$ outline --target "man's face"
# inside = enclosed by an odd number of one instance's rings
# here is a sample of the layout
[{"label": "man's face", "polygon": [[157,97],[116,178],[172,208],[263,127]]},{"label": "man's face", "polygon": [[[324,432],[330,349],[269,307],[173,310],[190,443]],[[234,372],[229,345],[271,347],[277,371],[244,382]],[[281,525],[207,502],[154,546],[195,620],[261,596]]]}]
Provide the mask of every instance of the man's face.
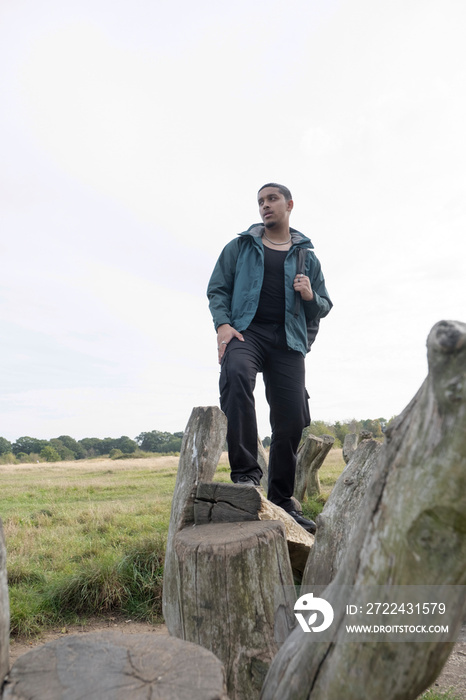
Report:
[{"label": "man's face", "polygon": [[262,220],[266,228],[270,229],[277,226],[288,225],[289,216],[293,206],[293,200],[287,201],[277,188],[273,187],[266,187],[258,192],[258,198],[259,212]]}]

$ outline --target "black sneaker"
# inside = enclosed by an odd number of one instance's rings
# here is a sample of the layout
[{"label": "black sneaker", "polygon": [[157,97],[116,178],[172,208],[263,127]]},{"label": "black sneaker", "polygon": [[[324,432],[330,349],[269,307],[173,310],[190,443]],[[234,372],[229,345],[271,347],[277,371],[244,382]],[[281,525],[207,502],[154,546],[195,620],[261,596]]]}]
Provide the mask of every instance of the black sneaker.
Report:
[{"label": "black sneaker", "polygon": [[259,485],[253,477],[245,475],[239,477],[235,483],[242,485],[251,485],[255,486],[255,487]]},{"label": "black sneaker", "polygon": [[294,520],[308,532],[314,535],[316,531],[316,526],[315,522],[304,517],[302,512],[293,510],[288,512]]}]

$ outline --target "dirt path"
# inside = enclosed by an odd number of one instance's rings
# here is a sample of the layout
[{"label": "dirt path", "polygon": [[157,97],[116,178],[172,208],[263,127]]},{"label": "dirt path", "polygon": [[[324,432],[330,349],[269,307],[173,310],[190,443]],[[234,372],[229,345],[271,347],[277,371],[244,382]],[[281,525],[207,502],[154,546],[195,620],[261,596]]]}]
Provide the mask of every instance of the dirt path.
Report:
[{"label": "dirt path", "polygon": [[[90,619],[86,625],[72,625],[62,629],[53,630],[45,634],[41,638],[28,641],[21,641],[13,640],[10,645],[10,666],[20,656],[35,647],[58,638],[66,634],[85,634],[91,632],[104,631],[112,629],[128,634],[147,633],[153,633],[159,635],[168,634],[165,624],[152,624],[145,622],[138,622],[119,617]],[[456,644],[441,674],[433,686],[436,689],[444,691],[451,688],[454,695],[462,700],[466,700],[466,642]]]},{"label": "dirt path", "polygon": [[40,638],[29,640],[17,640],[13,639],[10,643],[10,666],[14,663],[17,658],[35,647],[39,646],[48,642],[59,638],[65,635],[82,634],[112,630],[112,629],[127,634],[153,633],[159,635],[164,634],[168,634],[167,627],[163,624],[154,624],[129,620],[122,617],[111,617],[103,619],[101,618],[91,619],[84,625],[72,625],[59,629],[58,628],[44,634]]}]

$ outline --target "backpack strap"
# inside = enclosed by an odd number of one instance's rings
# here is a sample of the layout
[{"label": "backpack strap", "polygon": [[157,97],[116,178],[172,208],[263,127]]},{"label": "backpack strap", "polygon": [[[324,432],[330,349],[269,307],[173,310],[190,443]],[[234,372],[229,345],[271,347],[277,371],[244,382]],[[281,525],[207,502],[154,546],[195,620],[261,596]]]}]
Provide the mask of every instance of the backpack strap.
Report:
[{"label": "backpack strap", "polygon": [[[319,319],[306,320],[307,326],[308,350],[309,351],[314,341],[319,330]],[[297,253],[296,272],[298,274],[305,274],[305,265],[307,253],[307,248],[299,248]],[[294,316],[298,318],[301,304],[301,296],[299,292],[296,292],[294,311]]]},{"label": "backpack strap", "polygon": [[[307,252],[307,248],[299,248],[297,252],[296,274],[305,274],[305,264]],[[298,317],[301,304],[301,296],[299,292],[295,292],[295,297],[294,316]]]}]

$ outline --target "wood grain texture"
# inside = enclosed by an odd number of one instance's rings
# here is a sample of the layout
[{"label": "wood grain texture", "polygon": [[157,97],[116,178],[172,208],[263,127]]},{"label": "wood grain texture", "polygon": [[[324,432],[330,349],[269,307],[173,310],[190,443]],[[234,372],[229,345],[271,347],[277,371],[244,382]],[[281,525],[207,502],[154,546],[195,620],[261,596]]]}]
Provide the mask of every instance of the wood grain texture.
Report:
[{"label": "wood grain texture", "polygon": [[167,636],[161,637],[151,634],[128,635],[112,631],[64,637],[34,649],[19,658],[13,666],[6,682],[2,700],[98,700],[187,700],[228,700],[223,666],[217,658],[204,648]]},{"label": "wood grain texture", "polygon": [[435,325],[427,339],[429,375],[413,400],[388,429],[387,440],[380,451],[366,495],[358,525],[335,577],[324,593],[335,610],[331,642],[315,643],[313,636],[297,628],[281,648],[273,662],[262,691],[262,700],[359,700],[364,697],[391,700],[414,700],[436,679],[451,650],[453,644],[434,641],[420,643],[372,642],[344,643],[344,602],[338,597],[341,585],[353,585],[355,605],[364,605],[371,585],[386,585],[386,599],[389,603],[394,585],[449,585],[450,592],[443,624],[448,624],[451,631],[458,630],[466,610],[466,392],[466,323],[443,321]]},{"label": "wood grain texture", "polygon": [[185,431],[181,448],[177,476],[172,503],[164,567],[163,598],[163,614],[170,634],[182,636],[180,624],[176,562],[173,547],[175,534],[184,527],[194,522],[194,501],[197,485],[202,481],[212,480],[225,444],[227,421],[225,415],[216,407],[195,407],[192,412]]},{"label": "wood grain texture", "polygon": [[321,490],[318,472],[324,461],[334,442],[334,437],[329,435],[325,435],[318,437],[309,433],[298,450],[294,493],[294,497],[300,502],[304,499],[306,492],[308,497],[320,494]]},{"label": "wood grain texture", "polygon": [[201,645],[213,652],[225,665],[228,692],[232,700],[257,699],[271,661],[295,624],[293,608],[296,598],[283,526],[280,522],[242,521],[244,522],[200,525],[183,529],[176,535],[175,544],[179,574],[179,591],[183,638]]},{"label": "wood grain texture", "polygon": [[333,580],[350,544],[363,512],[364,499],[377,459],[378,453],[383,445],[373,440],[364,440],[358,447],[334,486],[321,514],[317,517],[317,528],[316,539],[308,557],[302,581],[303,585],[327,585]]}]

